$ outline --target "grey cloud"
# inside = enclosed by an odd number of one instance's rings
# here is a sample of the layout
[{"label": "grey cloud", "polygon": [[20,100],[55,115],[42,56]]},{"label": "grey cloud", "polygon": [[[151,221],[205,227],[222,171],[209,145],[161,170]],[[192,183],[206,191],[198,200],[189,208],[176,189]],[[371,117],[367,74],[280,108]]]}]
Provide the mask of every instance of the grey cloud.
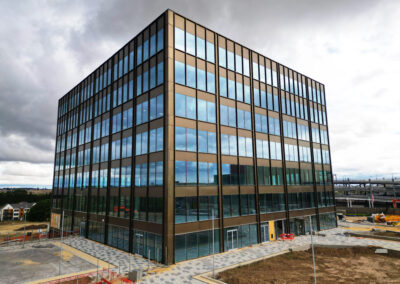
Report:
[{"label": "grey cloud", "polygon": [[9,161],[21,161],[33,163],[52,163],[54,159],[54,143],[52,139],[41,140],[37,140],[33,139],[29,140],[21,136],[12,135],[10,136],[2,137],[0,140],[0,162]]}]

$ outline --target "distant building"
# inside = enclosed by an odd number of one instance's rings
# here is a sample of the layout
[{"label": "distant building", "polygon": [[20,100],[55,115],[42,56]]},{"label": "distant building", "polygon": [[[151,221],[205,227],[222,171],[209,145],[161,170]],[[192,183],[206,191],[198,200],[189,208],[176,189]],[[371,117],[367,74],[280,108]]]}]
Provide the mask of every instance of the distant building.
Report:
[{"label": "distant building", "polygon": [[315,231],[336,227],[336,223],[324,85],[304,75],[177,14],[168,10],[59,100],[52,205],[52,226],[58,229],[64,211],[63,230],[78,232],[87,238],[168,264],[277,239],[283,233],[306,234],[310,232],[310,219]]},{"label": "distant building", "polygon": [[29,212],[29,210],[37,203],[21,202],[19,203],[11,204],[7,204],[0,208],[0,221],[15,220],[21,220],[25,217],[23,216]]}]

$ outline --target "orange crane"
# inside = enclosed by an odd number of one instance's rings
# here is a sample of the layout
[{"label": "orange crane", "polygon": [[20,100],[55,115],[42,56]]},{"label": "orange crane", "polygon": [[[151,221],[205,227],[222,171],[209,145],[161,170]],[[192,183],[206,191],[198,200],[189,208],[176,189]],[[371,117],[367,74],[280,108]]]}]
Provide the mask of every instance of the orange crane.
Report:
[{"label": "orange crane", "polygon": [[400,205],[400,199],[392,199],[393,204],[393,208],[397,208],[397,203],[399,203]]}]

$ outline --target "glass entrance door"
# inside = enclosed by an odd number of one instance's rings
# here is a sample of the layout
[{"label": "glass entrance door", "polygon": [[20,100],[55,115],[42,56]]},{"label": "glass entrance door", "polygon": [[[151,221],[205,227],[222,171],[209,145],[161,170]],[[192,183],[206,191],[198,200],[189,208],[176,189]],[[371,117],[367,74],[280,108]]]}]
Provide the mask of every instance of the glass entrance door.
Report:
[{"label": "glass entrance door", "polygon": [[294,234],[297,236],[303,235],[305,234],[305,230],[304,221],[303,219],[295,219],[294,222]]},{"label": "glass entrance door", "polygon": [[144,241],[143,234],[141,233],[136,233],[135,236],[136,243],[135,250],[135,254],[137,254],[143,256],[144,254]]},{"label": "glass entrance door", "polygon": [[86,222],[82,221],[81,223],[80,221],[79,231],[80,229],[80,236],[85,236],[86,228]]},{"label": "glass entrance door", "polygon": [[277,238],[279,238],[281,234],[284,234],[285,232],[284,220],[277,220],[279,221],[275,221],[275,233]]},{"label": "glass entrance door", "polygon": [[267,223],[265,224],[261,224],[261,241],[264,242],[268,242],[270,241],[269,234],[269,224]]},{"label": "glass entrance door", "polygon": [[237,229],[227,230],[227,246],[228,250],[230,250],[238,248],[238,231]]}]

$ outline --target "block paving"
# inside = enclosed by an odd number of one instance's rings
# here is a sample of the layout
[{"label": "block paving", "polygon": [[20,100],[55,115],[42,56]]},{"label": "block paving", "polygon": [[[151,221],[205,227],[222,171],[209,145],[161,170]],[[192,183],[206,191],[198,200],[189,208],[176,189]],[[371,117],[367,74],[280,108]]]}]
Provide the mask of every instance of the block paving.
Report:
[{"label": "block paving", "polygon": [[[254,245],[253,246],[234,250],[214,255],[214,267],[217,269],[257,259],[271,255],[290,249],[310,244],[311,240],[310,235],[296,237],[292,240],[278,241]],[[194,276],[212,271],[212,255],[200,258],[186,261],[171,266],[162,272],[153,274],[146,275],[140,283],[199,283],[203,282],[193,278]],[[65,243],[86,253],[99,258],[116,266],[115,270],[125,274],[129,269],[129,254],[125,252],[118,250],[84,238],[73,238],[65,241]],[[324,245],[376,246],[388,249],[400,251],[400,242],[350,237],[343,234],[348,230],[342,227],[332,229],[323,231],[313,237],[314,243]],[[148,260],[136,255],[131,255],[131,269],[140,269],[145,270],[149,268],[151,270],[158,267],[166,267],[163,265],[150,262],[150,266]]]}]

